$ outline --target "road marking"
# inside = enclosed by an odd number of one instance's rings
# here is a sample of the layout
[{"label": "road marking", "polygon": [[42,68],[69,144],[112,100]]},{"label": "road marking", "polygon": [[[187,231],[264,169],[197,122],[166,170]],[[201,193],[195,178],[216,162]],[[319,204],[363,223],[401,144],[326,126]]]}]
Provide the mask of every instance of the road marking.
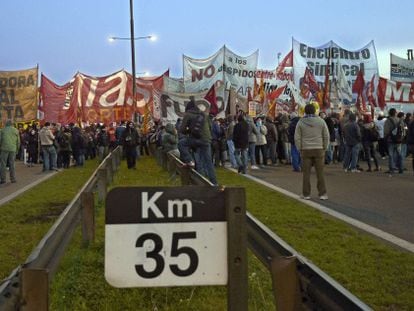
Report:
[{"label": "road marking", "polygon": [[7,196],[0,200],[0,206],[12,200],[18,196],[26,191],[48,179],[53,176],[59,172],[51,172],[39,179],[27,185],[13,193]]},{"label": "road marking", "polygon": [[[414,253],[414,244],[410,242],[400,238],[374,227],[360,221],[338,212],[324,206],[318,203],[308,200],[301,199],[299,195],[296,194],[267,182],[255,177],[248,174],[244,174],[243,176],[267,187],[271,189],[279,192],[289,197],[297,200],[322,212],[330,215],[366,232],[384,240],[412,253]],[[237,173],[235,169],[227,168],[227,169]]]}]

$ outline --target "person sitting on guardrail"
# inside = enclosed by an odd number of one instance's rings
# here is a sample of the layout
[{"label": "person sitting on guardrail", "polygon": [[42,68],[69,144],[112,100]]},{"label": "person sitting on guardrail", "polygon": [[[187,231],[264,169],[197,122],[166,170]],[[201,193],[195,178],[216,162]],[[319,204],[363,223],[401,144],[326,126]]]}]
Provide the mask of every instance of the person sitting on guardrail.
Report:
[{"label": "person sitting on guardrail", "polygon": [[168,153],[166,154],[170,153],[178,157],[179,157],[180,154],[178,148],[178,136],[177,131],[174,125],[170,123],[167,123],[165,127],[165,132],[162,136],[162,148],[163,152]]},{"label": "person sitting on guardrail", "polygon": [[[193,97],[192,97],[186,106],[185,113],[181,127],[180,132],[185,135],[179,142],[178,146],[180,153],[180,157],[186,166],[192,167],[196,166],[196,170],[201,173],[205,173],[213,185],[217,183],[215,172],[212,160],[211,149],[211,130],[212,126],[211,119],[197,107]],[[191,148],[194,152],[196,160],[197,158],[195,165],[190,152]]]}]

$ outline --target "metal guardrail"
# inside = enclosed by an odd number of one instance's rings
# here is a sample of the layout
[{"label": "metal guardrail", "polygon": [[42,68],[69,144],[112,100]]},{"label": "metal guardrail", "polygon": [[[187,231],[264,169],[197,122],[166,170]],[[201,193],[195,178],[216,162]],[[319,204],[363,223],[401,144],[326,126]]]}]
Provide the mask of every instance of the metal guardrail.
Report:
[{"label": "metal guardrail", "polygon": [[[372,309],[324,272],[292,248],[278,236],[249,213],[247,213],[247,236],[249,248],[255,255],[267,268],[271,274],[277,310],[370,310]],[[187,167],[174,155],[159,152],[156,156],[158,162],[173,175],[177,173],[181,176],[181,184],[206,185],[213,186],[210,182],[196,171]]]},{"label": "metal guardrail", "polygon": [[0,286],[0,310],[15,310],[22,308],[29,310],[47,310],[48,306],[48,283],[52,278],[78,224],[82,221],[82,227],[83,239],[86,244],[94,238],[94,225],[93,210],[94,204],[93,191],[97,189],[99,200],[104,200],[106,193],[106,188],[113,179],[114,174],[120,165],[122,154],[121,148],[118,147],[105,158],[85,184],[68,205],[59,217],[22,265],[18,266]]}]

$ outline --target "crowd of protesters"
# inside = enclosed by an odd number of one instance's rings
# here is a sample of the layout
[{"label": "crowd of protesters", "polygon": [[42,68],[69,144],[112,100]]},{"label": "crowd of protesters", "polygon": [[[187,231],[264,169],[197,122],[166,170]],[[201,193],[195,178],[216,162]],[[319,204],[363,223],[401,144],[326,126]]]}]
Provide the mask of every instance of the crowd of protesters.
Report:
[{"label": "crowd of protesters", "polygon": [[132,122],[121,121],[118,125],[108,127],[102,124],[94,124],[84,127],[80,127],[74,124],[63,125],[47,122],[40,126],[36,124],[23,128],[16,129],[12,121],[8,120],[0,131],[0,184],[6,183],[6,172],[9,171],[10,182],[16,183],[15,160],[23,161],[30,168],[41,164],[42,172],[57,171],[71,167],[82,167],[86,160],[95,159],[100,162],[117,146],[122,146],[128,169],[135,169],[138,156],[144,152],[149,155],[149,145],[155,133],[155,129],[147,134],[143,133],[140,125],[136,125]]},{"label": "crowd of protesters", "polygon": [[[240,110],[234,115],[228,115],[225,119],[206,114],[200,111],[193,99],[187,104],[184,118],[179,118],[175,124],[156,124],[148,134],[142,134],[141,125],[123,121],[115,126],[109,126],[95,124],[82,128],[73,124],[63,126],[47,122],[41,127],[36,125],[17,130],[9,120],[0,133],[0,160],[1,183],[6,182],[6,167],[10,172],[10,182],[16,182],[14,159],[24,160],[29,168],[41,162],[43,171],[66,169],[72,166],[83,166],[85,160],[97,158],[101,162],[113,148],[119,145],[123,147],[123,153],[129,169],[136,169],[136,161],[139,156],[154,153],[156,148],[166,153],[171,152],[182,160],[185,165],[193,167],[216,185],[215,167],[227,165],[244,174],[250,169],[255,170],[268,166],[291,165],[294,172],[301,172],[306,169],[305,175],[309,175],[309,162],[305,165],[304,161],[310,151],[304,151],[303,146],[298,146],[297,132],[299,127],[303,133],[308,133],[313,126],[305,125],[310,122],[309,114],[300,117],[297,112],[281,112],[274,118],[267,116],[252,117]],[[403,174],[407,169],[404,165],[405,159],[412,153],[412,167],[414,171],[414,125],[412,113],[398,112],[392,107],[387,113],[387,118],[382,111],[373,119],[370,114],[363,114],[346,109],[341,114],[333,112],[329,114],[324,112],[316,113],[315,120],[323,120],[329,137],[317,149],[323,149],[323,164],[341,163],[344,171],[352,173],[379,171],[383,170],[389,174]],[[380,159],[387,159],[388,167],[383,169],[380,164]],[[321,185],[320,197],[325,197],[326,191]],[[308,187],[302,195],[308,198]]]}]

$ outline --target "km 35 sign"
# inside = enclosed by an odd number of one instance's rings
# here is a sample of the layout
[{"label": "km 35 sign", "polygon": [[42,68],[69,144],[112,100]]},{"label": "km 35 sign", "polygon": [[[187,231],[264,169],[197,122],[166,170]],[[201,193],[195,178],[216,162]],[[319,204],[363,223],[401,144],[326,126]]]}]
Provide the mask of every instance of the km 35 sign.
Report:
[{"label": "km 35 sign", "polygon": [[223,192],[216,188],[210,187],[205,187],[183,186],[185,187],[132,187],[116,188],[108,193],[106,201],[105,252],[105,277],[108,283],[116,287],[141,287],[199,285],[226,285],[228,280],[227,259],[227,226]]}]

